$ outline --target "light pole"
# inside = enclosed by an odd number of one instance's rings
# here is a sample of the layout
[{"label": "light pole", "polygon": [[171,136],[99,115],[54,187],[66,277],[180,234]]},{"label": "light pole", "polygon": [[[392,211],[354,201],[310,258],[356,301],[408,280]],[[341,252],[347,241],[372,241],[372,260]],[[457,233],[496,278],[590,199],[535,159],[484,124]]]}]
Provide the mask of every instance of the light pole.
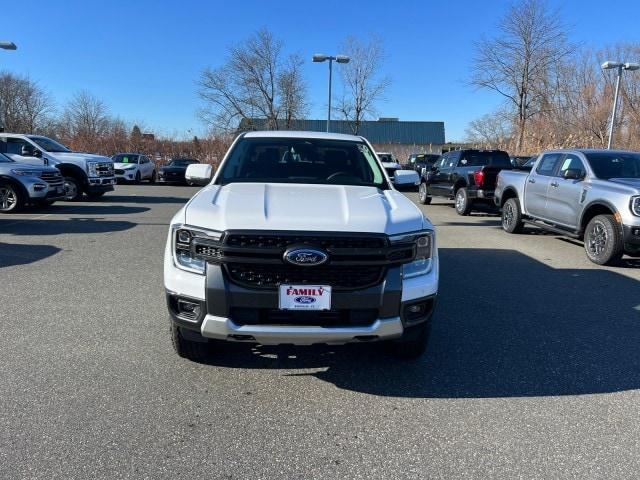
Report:
[{"label": "light pole", "polygon": [[314,54],[312,58],[313,62],[320,62],[329,61],[329,66],[328,101],[328,106],[327,121],[326,132],[330,132],[331,110],[332,88],[332,64],[334,60],[338,63],[347,63],[351,60],[348,56],[342,55],[330,56],[322,54]]},{"label": "light pole", "polygon": [[17,46],[15,44],[15,43],[8,41],[0,41],[0,47],[1,49],[10,50],[16,50],[17,48]]},{"label": "light pole", "polygon": [[636,63],[626,63],[607,61],[602,64],[601,66],[603,70],[613,69],[617,69],[617,74],[613,108],[609,129],[609,135],[607,149],[611,149],[614,126],[617,110],[619,93],[620,83],[622,75],[622,71],[625,70],[634,71],[640,69],[640,65]]}]

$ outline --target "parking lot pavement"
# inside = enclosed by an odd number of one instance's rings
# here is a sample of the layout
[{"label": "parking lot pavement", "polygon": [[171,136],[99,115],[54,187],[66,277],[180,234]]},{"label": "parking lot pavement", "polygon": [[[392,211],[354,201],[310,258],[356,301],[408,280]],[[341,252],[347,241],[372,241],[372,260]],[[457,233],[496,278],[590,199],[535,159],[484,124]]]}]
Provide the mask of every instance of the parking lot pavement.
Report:
[{"label": "parking lot pavement", "polygon": [[467,478],[632,478],[640,471],[640,429],[637,414],[640,401],[640,267],[630,260],[617,268],[600,268],[587,260],[579,243],[539,232],[515,236],[501,232],[498,217],[486,213],[460,218],[446,201],[422,207],[436,224],[441,258],[440,294],[428,353],[417,362],[397,362],[372,344],[344,348],[280,350],[239,346],[226,348],[205,365],[177,358],[170,346],[162,280],[162,257],[168,222],[175,211],[196,191],[193,187],[121,186],[97,203],[57,204],[53,208],[0,217],[0,478]]}]

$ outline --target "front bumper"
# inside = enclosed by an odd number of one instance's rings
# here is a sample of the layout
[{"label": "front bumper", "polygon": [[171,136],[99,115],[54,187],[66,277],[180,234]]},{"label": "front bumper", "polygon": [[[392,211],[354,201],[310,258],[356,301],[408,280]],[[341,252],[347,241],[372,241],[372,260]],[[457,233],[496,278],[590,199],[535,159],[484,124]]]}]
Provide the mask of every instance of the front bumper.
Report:
[{"label": "front bumper", "polygon": [[631,249],[635,250],[640,249],[640,225],[623,225],[623,240],[625,245],[625,249]]},{"label": "front bumper", "polygon": [[157,177],[157,182],[172,183],[186,183],[186,179],[185,174],[170,174],[172,173],[167,174],[160,172]]},{"label": "front bumper", "polygon": [[125,173],[121,174],[115,173],[116,180],[123,181],[134,181],[135,179],[136,172],[134,171],[130,171],[132,172],[125,171]]},{"label": "front bumper", "polygon": [[114,185],[116,184],[116,180],[115,176],[106,178],[100,177],[92,177],[88,178],[86,188],[87,193],[109,192],[114,190]]}]

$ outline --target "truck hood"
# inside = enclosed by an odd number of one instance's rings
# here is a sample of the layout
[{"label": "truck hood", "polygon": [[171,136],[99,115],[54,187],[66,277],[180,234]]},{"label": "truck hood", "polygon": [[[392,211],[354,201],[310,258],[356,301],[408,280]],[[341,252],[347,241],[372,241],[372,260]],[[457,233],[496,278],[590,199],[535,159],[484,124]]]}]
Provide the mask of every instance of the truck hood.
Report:
[{"label": "truck hood", "polygon": [[287,230],[310,231],[362,232],[397,234],[431,227],[415,204],[402,194],[393,190],[382,191],[374,187],[327,185],[256,183],[233,183],[225,186],[211,185],[201,190],[185,207],[185,224],[221,231],[234,229],[255,230]]},{"label": "truck hood", "polygon": [[611,178],[610,181],[613,182],[634,188],[639,191],[640,191],[640,178]]},{"label": "truck hood", "polygon": [[104,156],[89,153],[73,152],[57,152],[53,153],[47,153],[47,156],[52,158],[63,163],[67,162],[71,163],[75,163],[79,161],[87,161],[108,162],[112,162],[111,158]]}]

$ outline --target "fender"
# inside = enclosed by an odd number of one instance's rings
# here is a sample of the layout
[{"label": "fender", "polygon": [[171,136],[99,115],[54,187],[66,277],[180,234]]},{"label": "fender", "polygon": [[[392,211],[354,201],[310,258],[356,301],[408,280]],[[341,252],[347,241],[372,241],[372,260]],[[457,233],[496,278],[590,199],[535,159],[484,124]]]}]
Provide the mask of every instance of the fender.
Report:
[{"label": "fender", "polygon": [[87,174],[84,170],[77,166],[72,164],[65,163],[61,163],[54,166],[61,172],[63,176],[69,176],[77,178],[81,181],[83,185],[87,185],[88,178]]},{"label": "fender", "polygon": [[598,199],[592,201],[586,205],[584,207],[581,212],[579,221],[580,231],[582,230],[582,225],[585,213],[593,206],[603,206],[609,208],[613,212],[617,222],[620,223],[620,214],[618,210],[612,203],[607,200],[603,199]]},{"label": "fender", "polygon": [[27,201],[32,199],[30,195],[28,191],[21,182],[10,176],[2,174],[0,174],[0,184],[7,183],[13,186],[18,189],[20,193]]}]

